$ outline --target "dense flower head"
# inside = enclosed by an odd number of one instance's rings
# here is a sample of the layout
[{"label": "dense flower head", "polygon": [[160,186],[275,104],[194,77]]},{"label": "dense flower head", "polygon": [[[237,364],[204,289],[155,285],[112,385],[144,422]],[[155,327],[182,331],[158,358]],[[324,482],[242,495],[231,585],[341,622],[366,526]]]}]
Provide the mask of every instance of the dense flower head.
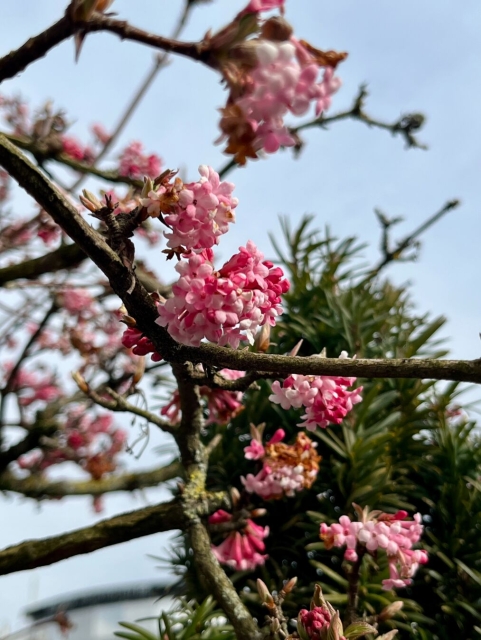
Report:
[{"label": "dense flower head", "polygon": [[298,620],[298,624],[302,625],[303,630],[309,639],[314,640],[324,640],[325,636],[325,632],[329,629],[332,615],[326,607],[318,606],[310,610],[302,609],[299,613]]},{"label": "dense flower head", "polygon": [[[206,424],[226,424],[229,422],[243,410],[242,399],[243,394],[239,391],[230,391],[201,385],[199,388],[199,394],[205,402],[207,415],[206,416]],[[171,424],[176,424],[180,422],[181,418],[181,407],[179,391],[176,389],[172,395],[170,401],[161,410],[161,415],[166,416]],[[244,375],[244,372],[227,369],[223,369],[218,372],[225,380],[235,380]],[[202,371],[202,367],[198,366],[199,370]]]},{"label": "dense flower head", "polygon": [[281,429],[277,430],[264,447],[257,437],[258,431],[254,426],[252,442],[244,449],[246,459],[262,460],[263,467],[256,475],[248,474],[245,478],[241,477],[242,482],[249,493],[255,493],[265,499],[278,499],[284,496],[292,497],[297,492],[311,487],[317,475],[321,458],[316,451],[316,444],[311,441],[304,432],[298,433],[295,444],[289,445],[284,443],[285,432]]},{"label": "dense flower head", "polygon": [[91,163],[94,158],[94,153],[91,147],[82,144],[79,140],[72,136],[62,135],[62,152],[76,160],[87,163]]},{"label": "dense flower head", "polygon": [[[228,566],[237,571],[254,570],[258,565],[263,565],[268,556],[262,553],[265,551],[265,545],[263,541],[269,534],[269,528],[258,525],[248,518],[245,527],[240,531],[233,531],[229,533],[222,543],[217,546],[212,545],[212,551],[219,562]],[[224,510],[219,510],[209,517],[209,524],[220,524],[229,522],[233,520],[233,516]]]},{"label": "dense flower head", "polygon": [[[276,380],[272,385],[272,394],[268,397],[273,402],[280,405],[284,409],[305,407],[306,413],[301,417],[305,420],[297,425],[300,427],[305,427],[312,432],[317,427],[325,428],[330,424],[340,424],[356,403],[361,402],[362,387],[352,390],[347,389],[356,382],[356,377],[324,376],[308,376],[293,374],[283,381],[282,385]],[[343,351],[339,358],[348,358],[347,353]]]},{"label": "dense flower head", "polygon": [[402,509],[395,514],[388,514],[378,511],[369,512],[366,507],[363,511],[355,505],[360,521],[352,521],[348,516],[344,515],[339,518],[339,523],[334,523],[329,526],[322,522],[320,529],[320,536],[328,550],[333,547],[346,547],[344,557],[347,561],[354,562],[359,558],[359,546],[363,546],[368,553],[373,554],[382,549],[387,554],[390,578],[383,580],[383,589],[402,588],[412,583],[411,579],[420,564],[426,563],[428,559],[427,553],[423,550],[415,550],[411,547],[419,541],[423,531],[420,513],[415,514],[412,520],[406,520],[408,513]]},{"label": "dense flower head", "polygon": [[183,344],[198,346],[204,338],[222,346],[228,345],[236,349],[241,341],[253,342],[254,334],[264,324],[274,325],[276,319],[282,312],[281,295],[288,290],[289,284],[280,268],[275,268],[271,262],[263,260],[264,256],[251,240],[250,241],[218,271],[214,270],[212,250],[206,250],[199,254],[189,253],[175,267],[180,276],[172,288],[173,296],[158,306],[159,317],[156,322],[160,325],[166,327],[173,338]]},{"label": "dense flower head", "polygon": [[133,141],[123,150],[119,158],[119,167],[118,171],[120,175],[136,179],[141,179],[145,176],[153,178],[159,175],[161,171],[162,159],[155,154],[146,155],[143,150],[143,144],[137,141]]},{"label": "dense flower head", "polygon": [[143,206],[147,208],[149,215],[156,216],[163,214],[163,220],[170,230],[164,232],[167,242],[167,246],[174,250],[181,247],[186,251],[191,249],[200,250],[210,248],[219,242],[219,237],[227,232],[230,224],[236,220],[233,210],[238,204],[238,199],[232,196],[234,185],[229,182],[221,181],[217,172],[208,166],[202,164],[199,168],[200,178],[197,182],[184,183],[177,177],[174,182],[165,181],[150,191],[142,201]]},{"label": "dense flower head", "polygon": [[53,465],[68,461],[74,462],[83,468],[94,479],[99,480],[107,473],[113,472],[117,465],[117,455],[124,449],[127,435],[124,430],[116,427],[111,414],[88,414],[84,405],[69,408],[67,412],[63,423],[57,432],[42,449],[36,449],[20,457],[17,461],[19,467],[32,473],[40,473]]},{"label": "dense flower head", "polygon": [[[340,81],[334,74],[334,66],[329,66],[329,61],[315,55],[315,49],[292,37],[288,40],[259,39],[249,42],[255,50],[255,64],[246,64],[241,59],[239,68],[233,73],[231,66],[225,69],[225,78],[231,91],[225,109],[221,109],[222,117],[220,123],[222,134],[220,140],[227,139],[226,152],[234,154],[237,162],[244,165],[246,157],[257,157],[257,152],[263,150],[268,153],[274,153],[282,146],[294,146],[297,142],[296,136],[291,133],[284,120],[288,113],[297,116],[305,115],[314,103],[316,116],[330,107],[333,94],[339,89]],[[336,64],[342,57],[332,58],[332,65]],[[319,67],[324,67],[321,78],[319,78]]]}]

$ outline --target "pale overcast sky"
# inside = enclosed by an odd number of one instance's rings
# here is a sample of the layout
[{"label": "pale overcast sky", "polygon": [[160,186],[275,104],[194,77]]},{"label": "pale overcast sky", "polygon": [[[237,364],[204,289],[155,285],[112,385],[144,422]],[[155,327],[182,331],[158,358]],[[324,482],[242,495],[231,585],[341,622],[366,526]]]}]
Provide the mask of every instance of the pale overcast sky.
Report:
[{"label": "pale overcast sky", "polygon": [[[231,174],[239,201],[236,229],[222,239],[221,252],[225,258],[250,238],[270,256],[268,230],[278,233],[278,214],[288,214],[294,224],[306,213],[313,213],[320,228],[327,223],[338,236],[355,234],[373,245],[367,255],[376,258],[379,233],[373,210],[376,206],[390,215],[404,215],[406,222],[397,229],[402,236],[452,198],[460,198],[463,205],[426,234],[418,264],[394,265],[389,272],[397,282],[411,281],[419,309],[449,316],[446,334],[454,357],[472,358],[481,356],[479,275],[481,271],[480,231],[481,193],[479,175],[481,155],[480,81],[481,45],[481,2],[474,0],[455,3],[447,0],[407,0],[401,4],[384,0],[287,0],[287,18],[294,24],[297,35],[322,48],[349,51],[349,59],[338,68],[344,85],[334,99],[331,114],[350,105],[360,84],[367,81],[370,93],[366,110],[374,117],[392,121],[408,111],[423,111],[429,119],[420,136],[430,150],[405,150],[402,140],[355,122],[341,122],[326,131],[312,130],[305,135],[307,144],[298,162],[286,151]],[[73,42],[63,43],[15,79],[4,82],[0,90],[5,95],[21,93],[36,107],[51,97],[76,123],[71,130],[81,136],[93,122],[102,122],[108,129],[114,126],[128,98],[150,68],[153,51],[106,33],[87,37],[78,65],[74,63]],[[199,163],[220,167],[226,162],[219,148],[212,144],[217,135],[217,110],[225,98],[216,74],[188,60],[176,59],[160,74],[118,145],[141,139],[148,150],[159,153],[168,167],[179,168],[194,181]],[[0,578],[0,631],[20,624],[19,610],[31,602],[90,587],[162,577],[148,554],[161,555],[166,537],[154,536],[33,571]],[[0,548],[30,538],[51,535],[96,521],[87,498],[37,505],[29,501],[0,495]],[[1,56],[61,17],[67,0],[0,2]],[[137,26],[168,35],[182,4],[178,1],[116,0],[113,9]],[[211,27],[221,27],[247,2],[243,0],[215,0],[196,9],[183,36],[197,40]],[[107,498],[104,517],[160,500],[160,490],[151,490],[143,497],[120,496]],[[154,464],[155,456],[147,455],[137,465]]]}]

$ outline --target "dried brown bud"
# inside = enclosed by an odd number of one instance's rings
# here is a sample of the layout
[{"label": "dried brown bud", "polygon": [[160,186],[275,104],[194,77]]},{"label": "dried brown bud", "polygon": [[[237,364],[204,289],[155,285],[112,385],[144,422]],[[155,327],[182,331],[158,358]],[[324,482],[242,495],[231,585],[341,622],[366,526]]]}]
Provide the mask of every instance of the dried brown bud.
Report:
[{"label": "dried brown bud", "polygon": [[293,33],[293,28],[282,16],[275,16],[265,21],[261,29],[261,38],[273,41],[286,41],[290,39]]},{"label": "dried brown bud", "polygon": [[287,594],[291,592],[294,588],[297,583],[298,577],[294,577],[287,581],[282,590],[283,590],[285,594]]}]

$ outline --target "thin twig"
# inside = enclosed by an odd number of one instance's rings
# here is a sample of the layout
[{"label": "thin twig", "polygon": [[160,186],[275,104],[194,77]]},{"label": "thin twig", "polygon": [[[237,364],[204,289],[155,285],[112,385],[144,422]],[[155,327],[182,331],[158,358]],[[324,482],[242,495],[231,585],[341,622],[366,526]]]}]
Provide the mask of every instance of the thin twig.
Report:
[{"label": "thin twig", "polygon": [[[154,64],[139,88],[135,93],[124,111],[112,133],[100,152],[96,157],[92,166],[96,168],[99,162],[103,159],[113,146],[125,128],[128,122],[153,83],[159,72],[168,63],[169,59],[167,53],[156,54],[154,58]],[[178,21],[176,26],[173,31],[171,37],[177,39],[181,33],[186,24],[193,5],[189,0],[186,0]],[[70,192],[77,191],[87,176],[87,171],[69,188]]]}]

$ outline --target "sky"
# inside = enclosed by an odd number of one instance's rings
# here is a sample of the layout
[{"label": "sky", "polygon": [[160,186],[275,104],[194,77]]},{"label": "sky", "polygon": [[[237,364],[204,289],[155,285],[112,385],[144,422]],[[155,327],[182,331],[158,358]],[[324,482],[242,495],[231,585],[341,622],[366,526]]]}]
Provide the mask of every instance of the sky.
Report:
[{"label": "sky", "polygon": [[[360,84],[367,83],[370,95],[365,108],[372,117],[391,122],[407,112],[424,112],[428,121],[418,137],[429,146],[429,150],[405,149],[402,139],[353,121],[335,123],[328,129],[305,132],[306,145],[297,161],[287,150],[230,173],[238,200],[236,228],[221,240],[220,255],[226,258],[252,238],[268,257],[273,255],[267,233],[279,234],[278,215],[287,215],[293,227],[306,213],[313,214],[319,229],[328,224],[335,236],[355,235],[371,245],[365,254],[373,261],[378,257],[379,230],[373,210],[377,207],[390,216],[402,216],[405,220],[396,230],[403,237],[452,198],[459,198],[463,204],[426,233],[417,263],[389,266],[388,274],[397,283],[410,282],[419,309],[449,318],[443,334],[454,358],[478,358],[481,354],[479,276],[481,272],[481,195],[479,176],[481,153],[480,83],[481,41],[479,34],[481,4],[475,0],[455,4],[446,0],[407,0],[401,4],[382,0],[340,0],[286,0],[286,18],[293,24],[296,34],[321,48],[349,51],[349,57],[338,69],[344,85],[335,97],[329,115],[350,106]],[[88,36],[78,64],[74,63],[73,42],[64,42],[13,80],[5,81],[0,88],[2,95],[23,94],[34,108],[51,99],[68,113],[74,134],[83,137],[92,123],[101,122],[109,130],[116,124],[129,98],[151,68],[154,51],[107,33]],[[227,159],[213,142],[218,136],[218,111],[226,97],[215,73],[190,60],[178,58],[162,71],[118,142],[118,149],[133,140],[142,140],[147,150],[160,154],[166,167],[177,168],[194,181],[200,164],[221,168]],[[147,556],[165,554],[166,535],[156,535],[30,572],[0,578],[0,633],[23,624],[19,612],[28,604],[80,589],[162,578],[156,562]],[[31,538],[53,535],[97,521],[88,499],[80,498],[40,505],[9,496],[0,496],[0,548]],[[59,19],[65,9],[65,0],[0,2],[1,56]],[[116,0],[112,9],[136,26],[164,35],[170,34],[181,6],[181,1],[159,2]],[[244,0],[214,0],[195,9],[182,38],[195,40],[225,24],[246,4]],[[140,495],[107,497],[104,517],[162,500],[166,494],[157,488]],[[136,464],[147,468],[159,460],[151,451]]]}]

